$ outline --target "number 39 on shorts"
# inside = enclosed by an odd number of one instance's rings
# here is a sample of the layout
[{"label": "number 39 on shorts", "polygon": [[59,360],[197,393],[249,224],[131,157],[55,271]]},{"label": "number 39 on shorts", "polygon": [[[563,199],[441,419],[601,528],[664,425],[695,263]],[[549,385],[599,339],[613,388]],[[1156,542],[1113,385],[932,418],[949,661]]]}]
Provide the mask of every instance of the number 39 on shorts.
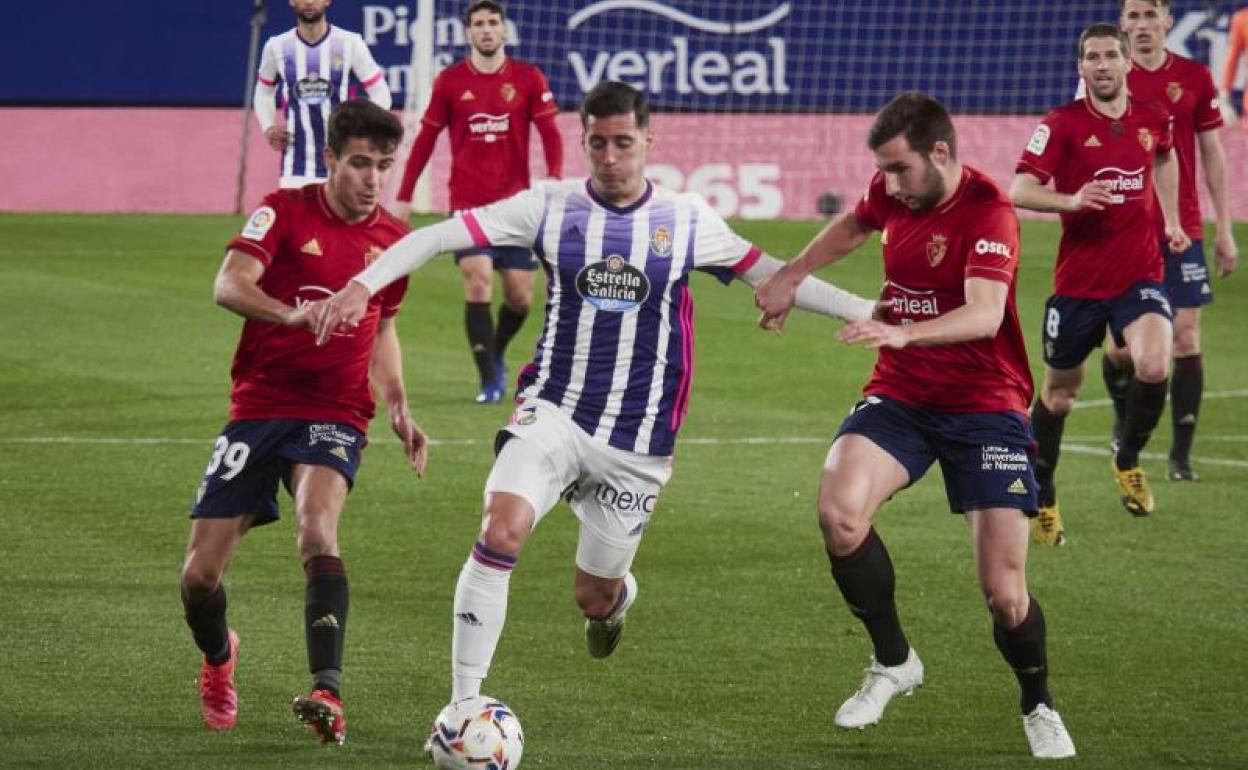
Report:
[{"label": "number 39 on shorts", "polygon": [[1045,324],[1045,335],[1050,339],[1057,339],[1059,334],[1060,318],[1060,312],[1055,308],[1051,307],[1047,309]]},{"label": "number 39 on shorts", "polygon": [[219,436],[216,441],[213,454],[205,471],[205,475],[209,476],[217,472],[223,464],[227,470],[220,477],[227,481],[236,477],[243,469],[250,452],[250,447],[244,442],[238,442],[230,443],[225,436]]}]

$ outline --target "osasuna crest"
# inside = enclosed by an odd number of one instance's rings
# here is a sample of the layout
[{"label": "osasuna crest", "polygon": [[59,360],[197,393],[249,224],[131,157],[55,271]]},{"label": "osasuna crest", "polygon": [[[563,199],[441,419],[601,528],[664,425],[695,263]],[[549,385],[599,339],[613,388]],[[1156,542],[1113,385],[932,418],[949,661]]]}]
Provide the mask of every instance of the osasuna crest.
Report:
[{"label": "osasuna crest", "polygon": [[516,87],[511,83],[506,83],[501,86],[500,93],[504,101],[509,102],[513,100],[516,94]]},{"label": "osasuna crest", "polygon": [[1170,101],[1177,103],[1182,98],[1183,92],[1181,84],[1177,82],[1169,82],[1166,87],[1166,94]]},{"label": "osasuna crest", "polygon": [[650,246],[653,253],[659,257],[666,257],[670,256],[673,244],[670,230],[665,224],[655,229],[650,240]]},{"label": "osasuna crest", "polygon": [[941,263],[946,255],[947,251],[947,237],[939,234],[934,234],[926,246],[926,252],[927,258],[931,267],[935,267]]},{"label": "osasuna crest", "polygon": [[1146,152],[1152,151],[1154,144],[1154,138],[1151,131],[1146,128],[1140,128],[1138,131],[1137,137],[1141,145]]}]

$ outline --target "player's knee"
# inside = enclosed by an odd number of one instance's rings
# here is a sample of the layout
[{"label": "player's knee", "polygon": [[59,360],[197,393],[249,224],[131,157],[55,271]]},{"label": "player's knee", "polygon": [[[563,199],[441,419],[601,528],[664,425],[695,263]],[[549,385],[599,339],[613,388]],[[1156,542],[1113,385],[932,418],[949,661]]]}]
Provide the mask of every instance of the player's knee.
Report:
[{"label": "player's knee", "polygon": [[197,561],[189,558],[183,568],[180,581],[180,590],[184,599],[194,602],[202,601],[212,594],[220,586],[224,570],[218,566]]},{"label": "player's knee", "polygon": [[312,558],[319,556],[334,556],[338,554],[337,548],[336,533],[332,527],[321,525],[310,525],[306,526],[300,526],[297,537],[297,547],[301,561],[305,562]]},{"label": "player's knee", "polygon": [[1066,415],[1072,411],[1079,391],[1069,388],[1045,388],[1042,393],[1041,397],[1045,406],[1050,413],[1056,415]]},{"label": "player's knee", "polygon": [[526,292],[524,293],[510,293],[506,295],[504,299],[505,303],[509,309],[518,314],[524,314],[528,312],[531,306],[531,294]]},{"label": "player's knee", "polygon": [[1168,357],[1156,356],[1147,356],[1136,362],[1135,371],[1136,378],[1145,383],[1158,383],[1163,381],[1167,378],[1170,361]]},{"label": "player's knee", "polygon": [[1200,354],[1200,327],[1195,325],[1183,326],[1176,325],[1174,334],[1173,353],[1173,358],[1183,358]]},{"label": "player's knee", "polygon": [[844,501],[833,498],[820,499],[818,511],[819,524],[828,548],[835,553],[843,553],[853,549],[865,538],[870,528],[870,522],[863,512],[846,505]]},{"label": "player's knee", "polygon": [[1026,617],[1029,607],[1029,597],[1024,586],[1015,584],[1016,581],[995,585],[991,584],[984,586],[984,593],[987,600],[988,608],[997,624],[1006,629],[1016,628]]},{"label": "player's knee", "polygon": [[609,617],[617,604],[622,581],[607,583],[596,581],[589,584],[577,584],[574,589],[574,598],[585,617],[593,619],[601,619]]},{"label": "player's knee", "polygon": [[492,551],[514,557],[518,555],[530,532],[530,527],[527,522],[520,521],[516,516],[501,515],[497,512],[491,511],[488,515],[488,519],[481,535],[481,542]]}]

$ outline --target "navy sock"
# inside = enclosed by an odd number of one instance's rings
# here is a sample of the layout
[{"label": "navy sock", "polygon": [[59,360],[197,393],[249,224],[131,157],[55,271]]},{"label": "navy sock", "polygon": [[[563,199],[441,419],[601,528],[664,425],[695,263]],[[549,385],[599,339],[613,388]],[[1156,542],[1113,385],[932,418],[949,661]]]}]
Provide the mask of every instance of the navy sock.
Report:
[{"label": "navy sock", "polygon": [[310,558],[304,565],[307,578],[305,604],[305,630],[309,667],[314,679],[313,688],[328,690],[338,698],[339,694],[344,642],[349,602],[347,578],[344,565],[339,557],[323,555]]},{"label": "navy sock", "polygon": [[901,627],[894,599],[895,576],[890,557],[882,541],[872,527],[863,543],[853,552],[843,557],[837,557],[829,553],[832,575],[851,612],[863,623],[872,640],[876,662],[886,666],[900,665],[907,659],[910,647]]},{"label": "navy sock", "polygon": [[1030,714],[1040,702],[1052,709],[1053,701],[1048,689],[1047,676],[1046,630],[1044,615],[1037,601],[1032,596],[1027,616],[1016,628],[1006,630],[994,621],[993,628],[994,641],[1003,657],[1014,671],[1021,690],[1020,705],[1023,714]]},{"label": "navy sock", "polygon": [[492,384],[496,377],[495,368],[494,334],[490,303],[467,302],[465,306],[465,325],[470,347],[482,387]]},{"label": "navy sock", "polygon": [[1173,441],[1170,453],[1171,458],[1185,462],[1189,460],[1203,394],[1203,362],[1200,354],[1175,359],[1170,389]]},{"label": "navy sock", "polygon": [[1126,418],[1123,429],[1122,442],[1116,458],[1118,470],[1124,470],[1138,466],[1140,452],[1147,443],[1164,409],[1168,385],[1166,380],[1154,383],[1144,383],[1137,378],[1132,381],[1127,400]]},{"label": "navy sock", "polygon": [[1066,415],[1056,415],[1049,411],[1041,399],[1037,398],[1033,406],[1031,414],[1032,429],[1037,445],[1037,454],[1035,462],[1035,474],[1039,489],[1039,505],[1044,506],[1052,506],[1056,503],[1055,473],[1060,453],[1062,436]]},{"label": "navy sock", "polygon": [[229,660],[230,653],[226,615],[227,603],[224,588],[219,585],[210,593],[191,591],[183,587],[181,594],[187,624],[191,630],[196,646],[203,652],[208,663],[215,666],[220,665]]}]

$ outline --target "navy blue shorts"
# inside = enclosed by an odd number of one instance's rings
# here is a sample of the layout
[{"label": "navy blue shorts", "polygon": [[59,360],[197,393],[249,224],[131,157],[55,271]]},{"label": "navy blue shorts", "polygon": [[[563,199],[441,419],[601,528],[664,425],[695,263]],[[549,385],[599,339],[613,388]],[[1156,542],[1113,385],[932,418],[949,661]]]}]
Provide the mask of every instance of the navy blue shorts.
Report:
[{"label": "navy blue shorts", "polygon": [[254,527],[278,521],[277,484],[280,479],[289,492],[290,470],[293,464],[321,465],[332,468],[344,476],[350,488],[353,484],[367,438],[352,426],[338,423],[322,423],[299,420],[244,420],[228,422],[217,439],[191,512],[191,518],[227,518],[255,514]]},{"label": "navy blue shorts", "polygon": [[489,256],[493,262],[493,269],[498,270],[507,269],[526,270],[531,271],[536,269],[537,262],[533,253],[529,249],[522,247],[505,246],[501,247],[472,248],[452,252],[456,265],[462,258],[473,256]]},{"label": "navy blue shorts", "polygon": [[1165,286],[1173,306],[1177,308],[1198,308],[1213,302],[1213,295],[1202,241],[1194,240],[1186,251],[1174,256],[1166,243],[1162,245],[1165,267]]},{"label": "navy blue shorts", "polygon": [[893,456],[909,473],[909,485],[916,483],[937,459],[940,463],[949,506],[954,513],[991,508],[1013,508],[1033,517],[1037,509],[1037,486],[1033,470],[1034,442],[1028,421],[1021,415],[1011,412],[966,413],[943,412],[914,408],[887,397],[869,396],[858,404],[840,426],[837,436],[855,434],[864,436]]},{"label": "navy blue shorts", "polygon": [[1046,364],[1056,369],[1072,369],[1081,365],[1094,348],[1102,346],[1107,325],[1116,344],[1120,347],[1126,346],[1122,332],[1129,324],[1145,314],[1154,313],[1172,319],[1171,307],[1164,285],[1156,282],[1140,281],[1121,294],[1107,299],[1089,299],[1052,295],[1047,299],[1042,336],[1043,358]]}]

